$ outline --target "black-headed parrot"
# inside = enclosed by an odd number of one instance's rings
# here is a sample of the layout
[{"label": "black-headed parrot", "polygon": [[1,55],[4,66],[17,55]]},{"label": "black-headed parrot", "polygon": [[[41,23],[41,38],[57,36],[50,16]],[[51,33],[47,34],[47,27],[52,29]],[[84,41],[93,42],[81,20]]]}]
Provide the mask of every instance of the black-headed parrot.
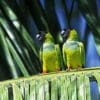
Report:
[{"label": "black-headed parrot", "polygon": [[66,36],[66,40],[63,45],[62,49],[63,55],[63,59],[65,67],[68,67],[68,70],[73,69],[81,69],[85,64],[85,52],[83,43],[79,41],[79,39],[77,31],[74,29],[70,29],[69,31],[65,30],[64,29],[61,33],[63,37],[64,35],[64,39]]},{"label": "black-headed parrot", "polygon": [[60,59],[62,59],[61,55],[61,51],[59,45],[54,43],[54,41],[53,36],[49,33],[51,32],[43,33],[45,32],[40,32],[40,34],[37,34],[37,38],[40,40],[42,40],[43,44],[41,48],[40,49],[40,59],[42,63],[43,73],[53,72],[57,72],[60,71],[62,64],[62,60]]}]

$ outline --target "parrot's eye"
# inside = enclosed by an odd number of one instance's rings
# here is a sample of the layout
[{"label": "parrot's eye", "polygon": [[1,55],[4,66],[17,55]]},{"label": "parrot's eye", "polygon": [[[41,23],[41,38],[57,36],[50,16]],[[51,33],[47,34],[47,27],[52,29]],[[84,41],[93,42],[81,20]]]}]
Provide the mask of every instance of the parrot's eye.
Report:
[{"label": "parrot's eye", "polygon": [[62,37],[66,32],[66,29],[63,29],[61,32]]},{"label": "parrot's eye", "polygon": [[61,32],[61,34],[64,40],[67,36],[67,30],[65,29],[64,28]]},{"label": "parrot's eye", "polygon": [[64,40],[66,40],[68,38],[70,31],[70,29],[66,30],[67,29],[63,29],[61,32],[61,34]]},{"label": "parrot's eye", "polygon": [[40,34],[37,34],[36,37],[39,41],[41,36],[40,35]]},{"label": "parrot's eye", "polygon": [[40,31],[36,36],[36,38],[40,41],[44,40],[45,34],[43,31]]}]

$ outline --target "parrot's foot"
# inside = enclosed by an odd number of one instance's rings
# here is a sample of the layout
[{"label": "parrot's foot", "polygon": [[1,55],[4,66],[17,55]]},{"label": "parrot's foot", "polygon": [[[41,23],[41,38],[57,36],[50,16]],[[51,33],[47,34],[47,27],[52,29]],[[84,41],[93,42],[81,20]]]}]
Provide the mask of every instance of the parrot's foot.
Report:
[{"label": "parrot's foot", "polygon": [[42,70],[44,71],[41,73],[46,74],[48,73],[47,70]]},{"label": "parrot's foot", "polygon": [[82,67],[78,65],[77,70],[80,71],[82,70]]},{"label": "parrot's foot", "polygon": [[56,68],[56,72],[59,72],[60,70],[60,68]]},{"label": "parrot's foot", "polygon": [[66,71],[71,71],[72,70],[72,66],[69,66],[67,70],[66,68]]},{"label": "parrot's foot", "polygon": [[82,69],[83,68],[86,66],[82,65]]}]

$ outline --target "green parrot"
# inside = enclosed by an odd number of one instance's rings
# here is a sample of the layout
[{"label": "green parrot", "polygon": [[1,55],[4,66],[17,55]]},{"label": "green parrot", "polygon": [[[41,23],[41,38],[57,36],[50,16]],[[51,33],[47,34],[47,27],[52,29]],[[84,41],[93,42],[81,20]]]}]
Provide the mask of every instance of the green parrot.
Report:
[{"label": "green parrot", "polygon": [[43,73],[53,72],[60,71],[62,65],[61,54],[60,48],[59,45],[54,43],[54,40],[51,34],[50,33],[50,32],[45,33],[45,34],[42,32],[39,33],[41,34],[37,34],[37,38],[40,40],[42,40],[43,44],[41,48],[40,49],[40,59],[42,63]]},{"label": "green parrot", "polygon": [[79,42],[79,39],[77,31],[74,29],[72,29],[68,31],[64,30],[61,32],[62,36],[65,36],[62,38],[66,37],[66,41],[64,42],[62,50],[63,54],[63,58],[65,67],[68,67],[68,70],[73,69],[82,69],[80,68],[84,67],[85,63],[85,55],[84,46],[82,42]]}]

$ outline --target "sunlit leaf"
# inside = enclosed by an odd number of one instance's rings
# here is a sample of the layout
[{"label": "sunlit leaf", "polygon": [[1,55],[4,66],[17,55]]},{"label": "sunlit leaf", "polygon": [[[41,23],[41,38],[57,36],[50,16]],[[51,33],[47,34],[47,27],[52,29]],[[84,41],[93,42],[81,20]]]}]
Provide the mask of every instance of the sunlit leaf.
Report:
[{"label": "sunlit leaf", "polygon": [[0,84],[0,100],[8,100],[9,96],[8,95],[8,90],[7,86]]},{"label": "sunlit leaf", "polygon": [[37,100],[45,100],[45,93],[44,89],[45,91],[44,86],[44,80],[39,80],[37,84],[38,89],[37,96]]},{"label": "sunlit leaf", "polygon": [[78,98],[80,100],[86,100],[86,93],[85,86],[84,75],[82,73],[80,77],[79,75],[77,78],[77,86]]},{"label": "sunlit leaf", "polygon": [[30,83],[30,100],[35,100],[36,98],[36,85],[35,80],[31,80]]},{"label": "sunlit leaf", "polygon": [[67,80],[66,76],[65,76],[61,78],[60,82],[61,92],[60,91],[61,95],[60,93],[61,97],[60,96],[61,100],[66,100],[64,99],[68,100],[68,87],[70,82],[71,81]]},{"label": "sunlit leaf", "polygon": [[58,89],[57,84],[57,78],[55,77],[53,77],[51,81],[51,100],[58,100],[58,94],[57,96],[58,92],[57,87]]},{"label": "sunlit leaf", "polygon": [[49,89],[50,91],[49,84],[48,80],[45,80],[44,83],[44,88],[45,100],[50,100],[50,94]]},{"label": "sunlit leaf", "polygon": [[76,76],[74,75],[70,76],[69,75],[69,80],[68,80],[70,83],[68,87],[68,98],[71,100],[77,100],[77,96],[76,87]]},{"label": "sunlit leaf", "polygon": [[13,94],[13,100],[23,100],[21,92],[19,88],[16,84],[12,84]]},{"label": "sunlit leaf", "polygon": [[[20,99],[19,100],[25,99],[23,100],[32,100],[30,99],[39,100],[59,100],[57,99],[64,100],[78,100],[76,99],[83,100],[91,100],[90,87],[90,77],[94,76],[98,84],[98,89],[100,86],[99,82],[100,78],[99,76],[100,72],[100,68],[89,68],[84,70],[73,72],[65,72],[67,71],[56,73],[52,73],[41,75],[35,75],[31,77],[18,79],[16,80],[12,80],[1,82],[0,83],[0,97],[3,98],[2,93],[8,96],[4,98],[9,98],[8,93],[8,88],[9,84],[10,86],[13,90],[13,96],[14,100]],[[16,99],[17,95],[19,98]],[[100,93],[100,88],[99,91]],[[7,100],[9,99],[4,99]]]},{"label": "sunlit leaf", "polygon": [[90,84],[89,77],[87,76],[85,76],[84,79],[86,92],[86,100],[91,100],[90,88]]}]

